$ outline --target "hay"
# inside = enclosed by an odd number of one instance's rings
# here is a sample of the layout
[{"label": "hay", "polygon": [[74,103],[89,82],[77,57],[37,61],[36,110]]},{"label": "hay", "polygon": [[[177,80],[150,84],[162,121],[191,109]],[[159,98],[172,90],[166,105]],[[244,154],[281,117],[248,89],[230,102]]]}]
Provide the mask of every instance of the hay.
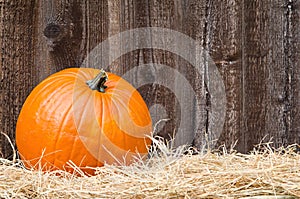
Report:
[{"label": "hay", "polygon": [[258,149],[246,155],[232,151],[228,152],[224,149],[217,151],[213,151],[203,152],[196,155],[192,155],[192,151],[183,147],[172,150],[160,140],[156,140],[154,144],[154,148],[148,160],[144,161],[137,157],[137,162],[129,166],[120,166],[106,165],[100,168],[95,168],[98,175],[89,177],[87,176],[80,177],[61,171],[49,172],[33,171],[24,169],[21,162],[18,159],[13,162],[6,159],[0,159],[0,197],[3,198],[237,198],[255,196],[262,196],[257,198],[271,198],[271,196],[278,196],[275,198],[296,198],[300,197],[300,154],[295,153],[294,146],[275,150],[271,148],[269,144],[264,144]]}]

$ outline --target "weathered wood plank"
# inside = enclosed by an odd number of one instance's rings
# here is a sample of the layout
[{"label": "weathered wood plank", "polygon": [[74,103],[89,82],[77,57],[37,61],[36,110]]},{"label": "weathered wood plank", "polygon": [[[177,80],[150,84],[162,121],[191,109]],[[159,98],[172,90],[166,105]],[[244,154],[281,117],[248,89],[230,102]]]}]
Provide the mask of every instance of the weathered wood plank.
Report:
[{"label": "weathered wood plank", "polygon": [[243,81],[242,79],[243,75],[242,52],[243,43],[242,32],[242,10],[242,1],[238,0],[229,0],[225,1],[208,1],[206,19],[207,19],[204,46],[209,51],[210,55],[217,66],[223,78],[226,94],[226,98],[227,102],[226,107],[227,108],[225,121],[223,131],[217,144],[225,144],[228,148],[235,144],[238,141],[236,148],[240,151],[245,151],[243,128],[243,111],[242,107],[243,99]]},{"label": "weathered wood plank", "polygon": [[[206,141],[205,140],[205,135],[208,130],[207,121],[208,123],[208,108],[205,84],[204,80],[206,75],[205,70],[207,67],[207,63],[201,63],[197,71],[198,66],[194,66],[187,62],[182,60],[178,60],[178,66],[179,70],[184,74],[189,81],[195,92],[196,98],[197,100],[193,103],[193,107],[189,107],[189,105],[183,105],[194,111],[194,126],[186,130],[191,130],[194,132],[190,133],[188,132],[177,139],[184,139],[193,140],[193,145],[199,150],[201,150]],[[198,42],[199,46],[206,50],[205,47],[206,33],[207,7],[209,7],[206,1],[189,1],[185,2],[181,2],[182,12],[182,28],[178,30],[186,34],[197,42]],[[191,57],[190,60],[197,59],[201,59],[205,60],[205,54],[196,51],[196,49],[190,49],[189,52]],[[190,95],[186,96],[186,93],[182,92],[181,98],[190,97]]]},{"label": "weathered wood plank", "polygon": [[[18,1],[3,1],[1,4],[1,35],[0,39],[1,53],[0,67],[1,79],[1,87],[0,85],[1,93],[0,126],[0,130],[8,135],[14,144],[14,138],[15,126],[20,109],[26,97],[35,84],[37,76],[34,66],[34,47],[35,41],[34,37],[35,11],[35,2],[33,1],[22,2]],[[4,136],[0,135],[0,149],[2,156],[6,158],[12,156],[12,150],[10,144]]]},{"label": "weathered wood plank", "polygon": [[[294,64],[291,57],[295,56],[295,53],[290,51],[291,43],[289,34],[291,29],[287,24],[292,22],[287,19],[287,4],[283,1],[251,1],[245,1],[245,49],[244,53],[245,71],[245,87],[244,91],[245,113],[248,113],[245,117],[245,135],[248,150],[261,141],[266,136],[266,142],[272,137],[276,147],[287,144],[290,136],[294,137],[291,133],[291,122],[292,100],[294,100],[292,86],[292,81],[295,81],[294,70]],[[296,111],[298,107],[294,107]]]},{"label": "weathered wood plank", "polygon": [[[150,97],[149,104],[156,104],[162,108],[157,108],[152,110],[152,114],[156,115],[156,121],[153,121],[154,123],[160,120],[165,118],[170,119],[162,124],[161,129],[157,134],[167,139],[173,139],[178,129],[179,124],[183,118],[180,118],[180,112],[178,112],[179,106],[178,101],[181,96],[176,96],[174,92],[176,88],[175,87],[175,79],[174,75],[175,71],[178,67],[176,63],[176,55],[170,52],[163,50],[153,49],[151,53],[152,53],[152,58],[149,63],[153,63],[162,65],[163,67],[152,68],[151,71],[157,71],[156,73],[164,75],[164,81],[161,82],[161,85],[155,84],[151,87],[148,88],[147,95]],[[178,12],[180,12],[179,7],[175,7],[175,1],[171,0],[164,1],[162,0],[156,0],[152,1],[149,1],[149,27],[159,27],[171,29],[176,29],[176,27],[180,27],[182,25],[178,19]],[[164,74],[165,67],[166,65],[172,68],[168,74]],[[179,139],[184,135],[181,135],[177,141],[180,141],[176,144],[185,144],[184,139]],[[165,39],[161,41],[164,43],[165,47],[171,44]]]},{"label": "weathered wood plank", "polygon": [[[267,81],[269,70],[269,66],[267,57],[269,50],[266,28],[268,28],[268,22],[266,9],[269,5],[265,4],[260,1],[246,1],[244,7],[244,26],[245,30],[244,41],[245,48],[244,49],[244,61],[245,65],[244,72],[244,109],[246,114],[244,119],[245,127],[245,143],[247,147],[259,142],[264,137],[266,128],[267,111],[274,112],[266,109],[270,95],[266,93]],[[277,121],[274,127],[275,129],[282,125],[281,117],[280,113],[276,116],[268,119]],[[280,110],[280,107],[273,107]],[[278,79],[281,79],[280,75]],[[272,77],[270,80],[274,80]]]},{"label": "weathered wood plank", "polygon": [[[135,85],[139,85],[138,88],[150,108],[153,115],[153,122],[155,123],[160,119],[167,118],[171,119],[163,125],[157,134],[168,139],[172,137],[177,127],[178,119],[178,112],[176,112],[176,97],[172,91],[174,88],[173,74],[168,74],[165,76],[163,84],[168,85],[169,89],[161,85],[156,84],[140,85],[146,78],[150,78],[153,83],[155,83],[157,73],[161,73],[153,63],[169,66],[173,68],[176,68],[175,59],[176,55],[166,51],[157,49],[139,49],[132,52],[128,52],[110,66],[109,69],[118,74],[122,75],[134,68],[148,64],[147,69],[147,77],[139,75],[139,70],[132,74],[126,77]],[[173,1],[135,1],[129,0],[127,1],[113,1],[109,3],[109,11],[111,14],[109,28],[110,26],[110,36],[120,32],[135,28],[148,27],[160,27],[172,29],[175,29],[180,26],[181,21],[175,19],[179,18],[179,14],[180,10],[174,10],[181,8],[176,6]],[[130,42],[137,42],[133,40],[134,41],[126,41],[120,44],[120,48],[126,49],[129,45],[134,45]],[[111,44],[110,48],[116,48],[117,44]],[[168,41],[162,41],[168,46]]]},{"label": "weathered wood plank", "polygon": [[288,68],[290,73],[291,79],[289,83],[292,94],[290,97],[291,108],[290,113],[290,128],[286,136],[287,143],[283,143],[285,144],[296,143],[300,143],[300,1],[285,1],[284,7],[286,36],[284,48],[285,52],[285,62]]}]

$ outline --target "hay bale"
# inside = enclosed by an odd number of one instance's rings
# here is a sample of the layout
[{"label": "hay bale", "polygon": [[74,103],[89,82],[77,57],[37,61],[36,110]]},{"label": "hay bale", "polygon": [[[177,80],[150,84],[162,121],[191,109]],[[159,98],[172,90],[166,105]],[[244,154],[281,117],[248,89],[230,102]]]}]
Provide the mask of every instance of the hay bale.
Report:
[{"label": "hay bale", "polygon": [[248,154],[242,154],[235,151],[227,152],[223,147],[222,150],[202,152],[196,155],[192,155],[192,151],[184,147],[180,147],[175,150],[171,149],[162,142],[156,141],[154,148],[146,161],[142,161],[141,158],[137,158],[137,162],[129,166],[123,166],[105,165],[104,167],[96,168],[97,176],[82,176],[82,177],[62,171],[46,172],[28,170],[23,167],[20,160],[11,161],[4,159],[0,159],[0,197],[3,198],[245,198],[270,198],[275,195],[278,198],[296,198],[300,197],[300,155],[294,151],[295,145],[286,148],[282,148],[275,150],[271,148],[269,144],[261,145],[259,149],[255,150]]}]

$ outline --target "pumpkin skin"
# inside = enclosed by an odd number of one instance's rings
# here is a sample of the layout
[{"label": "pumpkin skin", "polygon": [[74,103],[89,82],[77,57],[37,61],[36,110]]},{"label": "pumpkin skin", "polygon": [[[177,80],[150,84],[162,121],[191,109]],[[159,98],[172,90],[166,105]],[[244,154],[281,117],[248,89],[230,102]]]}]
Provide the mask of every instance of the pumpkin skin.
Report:
[{"label": "pumpkin skin", "polygon": [[94,167],[103,166],[104,163],[113,164],[123,164],[127,165],[133,162],[134,158],[137,154],[146,155],[148,148],[151,143],[149,136],[152,130],[152,124],[150,115],[147,106],[137,90],[126,81],[120,77],[111,73],[107,73],[108,79],[105,84],[107,87],[104,93],[90,89],[86,82],[94,78],[101,71],[97,69],[87,68],[69,68],[56,73],[48,77],[37,86],[33,90],[27,98],[20,112],[16,127],[16,143],[20,156],[26,167],[30,168],[41,169],[44,171],[60,169],[72,172],[75,170],[68,164],[72,162],[83,171],[90,174],[94,174],[94,170],[85,167]]}]

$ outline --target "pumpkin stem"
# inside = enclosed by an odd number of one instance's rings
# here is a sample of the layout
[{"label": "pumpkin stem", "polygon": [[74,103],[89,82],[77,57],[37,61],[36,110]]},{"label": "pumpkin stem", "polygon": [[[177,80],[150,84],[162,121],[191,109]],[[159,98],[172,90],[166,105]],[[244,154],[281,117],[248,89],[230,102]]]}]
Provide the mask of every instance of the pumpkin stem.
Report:
[{"label": "pumpkin stem", "polygon": [[108,78],[108,76],[106,72],[102,69],[101,69],[99,74],[93,79],[92,80],[88,80],[86,83],[89,87],[90,89],[99,91],[100,92],[105,93],[105,89],[108,87],[105,85],[104,85]]}]

